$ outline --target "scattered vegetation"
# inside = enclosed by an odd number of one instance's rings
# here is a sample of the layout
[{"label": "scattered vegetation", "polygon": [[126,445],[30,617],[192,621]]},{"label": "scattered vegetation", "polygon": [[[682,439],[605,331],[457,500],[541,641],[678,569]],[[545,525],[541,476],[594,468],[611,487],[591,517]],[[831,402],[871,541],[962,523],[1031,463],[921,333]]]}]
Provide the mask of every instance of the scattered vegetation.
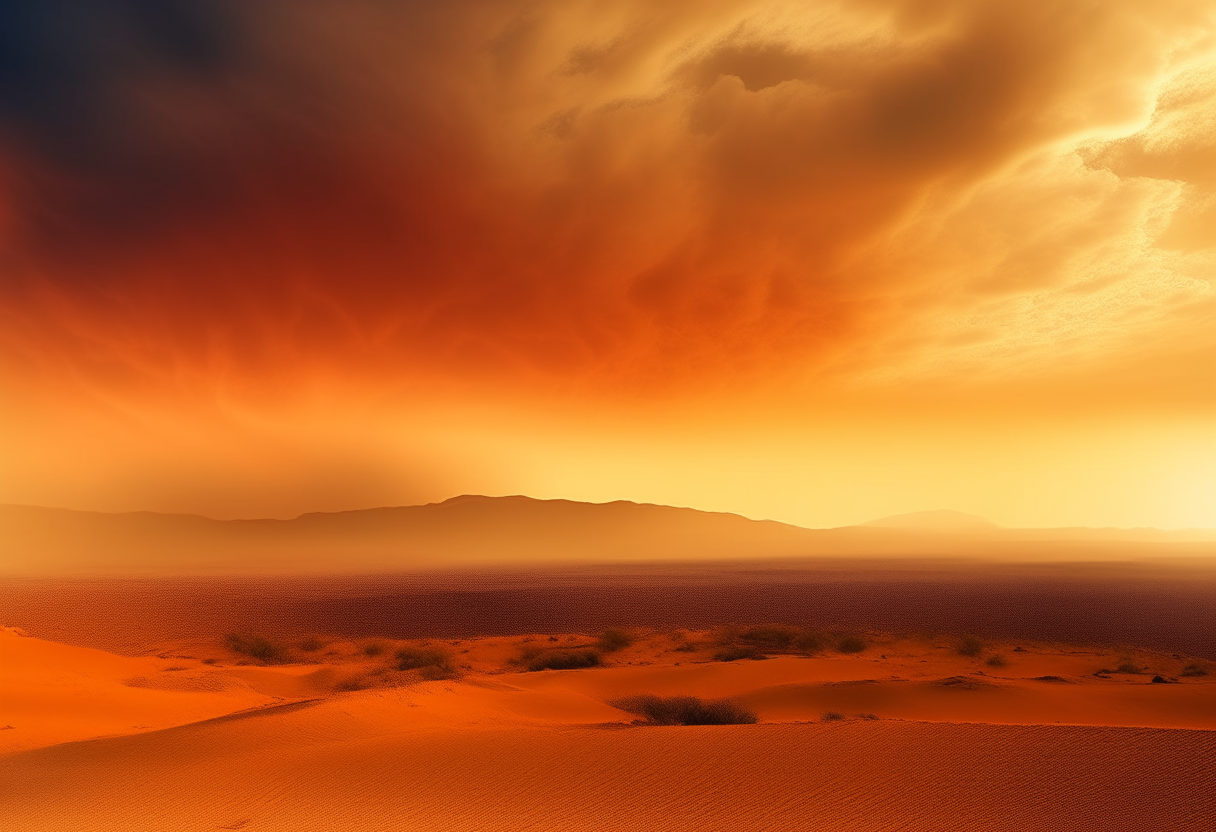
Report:
[{"label": "scattered vegetation", "polygon": [[765,658],[764,652],[755,646],[741,645],[731,645],[722,649],[715,653],[714,658],[717,661],[731,662],[743,659],[760,660]]},{"label": "scattered vegetation", "polygon": [[958,645],[957,650],[958,654],[967,657],[978,657],[983,649],[983,644],[979,639],[973,636],[965,636]]},{"label": "scattered vegetation", "polygon": [[434,648],[405,647],[398,650],[395,654],[397,669],[403,671],[418,670],[424,679],[434,679],[451,678],[456,674],[447,652]]},{"label": "scattered vegetation", "polygon": [[386,649],[386,645],[380,641],[372,641],[367,643],[361,648],[364,655],[370,658],[376,657],[383,654]]},{"label": "scattered vegetation", "polygon": [[865,650],[867,646],[864,640],[855,636],[844,636],[838,640],[837,645],[838,652],[846,654],[852,654],[859,653]]},{"label": "scattered vegetation", "polygon": [[333,688],[335,692],[351,692],[363,690],[369,688],[370,684],[366,677],[361,675],[358,675],[345,678],[336,683]]},{"label": "scattered vegetation", "polygon": [[775,652],[789,649],[799,634],[797,630],[788,627],[774,626],[751,627],[738,634],[737,638],[741,641],[758,649]]},{"label": "scattered vegetation", "polygon": [[[820,652],[824,647],[824,640],[816,633],[791,626],[771,624],[753,626],[743,629],[732,627],[721,630],[715,639],[718,649],[714,656],[716,661],[734,661],[742,659],[762,660],[772,654],[804,654]],[[677,650],[692,652],[696,647],[680,645]]]},{"label": "scattered vegetation", "polygon": [[226,646],[234,652],[251,657],[266,664],[285,664],[291,661],[287,648],[283,645],[258,636],[240,633],[230,633],[225,636]]},{"label": "scattered vegetation", "polygon": [[804,632],[795,637],[794,646],[798,651],[805,653],[816,653],[822,650],[824,646],[822,639],[814,633],[808,632]]},{"label": "scattered vegetation", "polygon": [[1202,665],[1198,663],[1190,663],[1182,671],[1180,675],[1184,677],[1200,677],[1208,675],[1208,670]]},{"label": "scattered vegetation", "polygon": [[870,713],[862,713],[857,715],[858,719],[871,720],[878,720],[879,718],[876,714]]},{"label": "scattered vegetation", "polygon": [[300,650],[306,652],[315,652],[319,650],[324,646],[321,641],[315,638],[306,638],[298,644]]},{"label": "scattered vegetation", "polygon": [[996,668],[1004,668],[1007,664],[1006,658],[999,654],[994,654],[987,659],[986,664],[991,667]]},{"label": "scattered vegetation", "polygon": [[600,653],[595,650],[559,650],[545,651],[525,656],[523,661],[528,671],[579,669],[597,666],[601,663]]},{"label": "scattered vegetation", "polygon": [[648,723],[655,725],[717,725],[754,724],[757,720],[756,714],[728,699],[711,700],[707,701],[691,696],[662,697],[651,695],[642,695],[615,700],[607,703],[622,710],[645,717]]},{"label": "scattered vegetation", "polygon": [[843,720],[847,717],[842,713],[833,711],[828,711],[823,713],[821,717],[822,721],[838,721]]},{"label": "scattered vegetation", "polygon": [[608,653],[618,651],[627,647],[633,643],[633,639],[629,634],[622,630],[618,629],[607,629],[600,636],[598,640],[598,646],[601,651]]},{"label": "scattered vegetation", "polygon": [[1113,672],[1123,674],[1134,674],[1138,675],[1143,673],[1142,669],[1131,661],[1125,660],[1117,666]]}]

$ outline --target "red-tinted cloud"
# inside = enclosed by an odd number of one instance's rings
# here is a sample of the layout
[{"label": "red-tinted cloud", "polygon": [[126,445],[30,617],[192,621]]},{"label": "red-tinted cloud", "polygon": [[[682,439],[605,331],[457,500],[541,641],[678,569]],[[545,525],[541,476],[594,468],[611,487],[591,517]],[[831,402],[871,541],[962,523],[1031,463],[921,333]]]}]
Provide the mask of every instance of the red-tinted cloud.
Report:
[{"label": "red-tinted cloud", "polygon": [[465,401],[491,390],[610,402],[769,387],[835,391],[926,383],[1023,385],[1048,376],[1100,377],[1115,399],[1131,365],[1140,380],[1193,354],[1211,355],[1213,239],[1204,222],[1216,200],[1211,171],[1213,11],[1197,0],[1070,6],[1044,2],[873,2],[861,4],[646,3],[142,2],[106,4],[50,0],[42,10],[4,11],[9,62],[0,67],[0,229],[4,247],[0,363],[5,385],[26,398],[130,410],[221,401],[262,409],[331,389],[373,400],[442,388]]}]

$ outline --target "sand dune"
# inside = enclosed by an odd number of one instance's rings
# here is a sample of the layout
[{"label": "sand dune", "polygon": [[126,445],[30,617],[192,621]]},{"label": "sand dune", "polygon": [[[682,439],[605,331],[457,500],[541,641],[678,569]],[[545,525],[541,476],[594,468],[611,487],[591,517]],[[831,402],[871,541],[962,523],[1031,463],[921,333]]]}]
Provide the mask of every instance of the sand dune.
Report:
[{"label": "sand dune", "polygon": [[123,657],[99,651],[21,637],[7,627],[0,629],[0,723],[8,727],[0,733],[0,753],[41,747],[70,741],[161,729],[272,703],[277,698],[258,691],[231,673],[220,674],[201,664],[172,657]]},{"label": "sand dune", "polygon": [[1053,829],[1138,832],[1211,829],[1216,805],[1216,733],[1199,731],[1043,726],[945,725],[905,722],[652,728],[406,726],[362,721],[346,701],[117,739],[70,744],[0,759],[7,829],[20,830],[104,829],[395,830],[646,830],[1022,830]]},{"label": "sand dune", "polygon": [[[597,642],[587,633],[533,634],[413,641],[318,636],[279,646],[293,663],[269,666],[252,660],[216,634],[197,633],[156,655],[123,656],[31,638],[9,628],[0,633],[0,776],[5,830],[429,830],[941,830],[1216,830],[1216,665],[1187,656],[1142,649],[1083,648],[1051,643],[984,641],[975,650],[957,636],[905,636],[865,633],[861,652],[840,653],[829,640],[811,655],[769,650],[763,660],[716,661],[718,651],[751,638],[745,629],[633,631],[633,642],[602,654],[603,667],[526,672],[519,662],[540,651],[586,650]],[[758,725],[649,726],[616,705],[636,694],[729,698],[756,713]],[[448,678],[425,679],[420,670],[395,668],[398,648],[438,651],[449,658]]]},{"label": "sand dune", "polygon": [[[447,654],[458,678],[425,681],[415,673],[394,670],[394,650],[411,642],[360,642],[329,640],[297,664],[264,667],[230,651],[219,639],[200,639],[171,656],[126,657],[24,637],[7,628],[0,637],[0,652],[6,671],[0,680],[4,720],[15,727],[3,734],[4,750],[28,749],[68,741],[164,728],[267,705],[344,696],[347,711],[372,708],[378,701],[409,715],[387,721],[445,725],[630,722],[634,718],[610,705],[621,698],[643,694],[734,698],[752,708],[763,722],[817,722],[825,711],[918,721],[1088,725],[1216,729],[1216,677],[1188,673],[1211,664],[1141,649],[1133,653],[1039,645],[985,644],[983,656],[959,656],[950,637],[909,639],[871,634],[863,652],[850,656],[827,649],[812,655],[773,655],[765,660],[717,661],[721,632],[652,632],[604,658],[605,666],[579,671],[523,672],[517,660],[528,651],[586,649],[595,643],[586,636],[524,636],[416,643]],[[1138,673],[1107,672],[1121,664],[1134,666]],[[1005,656],[1001,668],[982,660],[993,655]],[[373,688],[360,697],[341,693],[352,689]]]}]

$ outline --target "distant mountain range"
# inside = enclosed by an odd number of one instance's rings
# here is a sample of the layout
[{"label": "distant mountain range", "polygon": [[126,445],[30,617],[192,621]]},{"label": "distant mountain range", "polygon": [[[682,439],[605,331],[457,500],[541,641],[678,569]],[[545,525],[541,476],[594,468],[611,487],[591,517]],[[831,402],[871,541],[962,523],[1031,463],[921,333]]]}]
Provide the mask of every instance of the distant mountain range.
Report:
[{"label": "distant mountain range", "polygon": [[892,516],[859,526],[814,530],[771,521],[754,521],[738,515],[623,501],[597,504],[560,500],[466,495],[434,504],[308,514],[289,520],[215,520],[199,516],[143,512],[112,514],[12,505],[0,505],[0,571],[8,575],[380,572],[476,565],[509,565],[857,557],[966,557],[1007,560],[1076,560],[1216,556],[1216,530],[1163,531],[1154,529],[1003,529],[979,517],[946,510]]}]

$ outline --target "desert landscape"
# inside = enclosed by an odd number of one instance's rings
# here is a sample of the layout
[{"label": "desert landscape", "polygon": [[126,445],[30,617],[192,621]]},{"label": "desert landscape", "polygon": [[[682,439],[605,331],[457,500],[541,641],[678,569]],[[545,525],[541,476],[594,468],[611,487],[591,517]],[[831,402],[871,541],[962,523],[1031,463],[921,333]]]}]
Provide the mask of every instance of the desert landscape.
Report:
[{"label": "desert landscape", "polygon": [[[985,537],[915,515],[881,524],[894,555],[823,554],[742,560],[575,562],[368,573],[354,554],[341,561],[348,574],[132,575],[128,561],[112,559],[109,571],[67,575],[54,564],[6,578],[0,660],[0,758],[7,829],[725,829],[1201,830],[1216,823],[1216,576],[1202,531],[1147,541],[1156,561],[1115,560],[1129,533],[1070,530],[1004,533],[1042,556],[1012,563],[984,552]],[[490,509],[480,520],[462,514],[456,534],[522,548],[537,531],[533,510],[576,511],[551,548],[616,522],[617,542],[654,533],[619,522],[625,507],[464,497],[457,504]],[[687,511],[661,538],[677,549],[708,538],[727,520],[736,550],[764,551],[772,528],[742,519]],[[409,524],[382,533],[370,558],[420,545]],[[1081,536],[1092,559],[1064,562],[1043,559]],[[830,529],[826,539],[850,547],[869,530]],[[143,516],[98,520],[138,526],[166,522]],[[26,523],[21,545],[39,548],[38,530]],[[93,528],[99,552],[120,548],[100,534]],[[952,554],[928,558],[916,552],[927,545]],[[423,545],[441,548],[442,531]]]},{"label": "desert landscape", "polygon": [[3,0],[0,4],[0,829],[4,832],[954,832],[1216,832],[1216,7],[1211,0],[666,0]]},{"label": "desert landscape", "polygon": [[6,829],[347,829],[360,826],[396,829],[942,829],[1209,829],[1216,812],[1216,662],[1176,654],[944,636],[896,637],[874,633],[817,633],[778,624],[697,631],[610,630],[597,634],[523,634],[507,637],[412,640],[303,638],[285,642],[247,634],[164,641],[155,655],[127,656],[49,642],[6,627],[0,643],[4,732],[0,735]]}]

